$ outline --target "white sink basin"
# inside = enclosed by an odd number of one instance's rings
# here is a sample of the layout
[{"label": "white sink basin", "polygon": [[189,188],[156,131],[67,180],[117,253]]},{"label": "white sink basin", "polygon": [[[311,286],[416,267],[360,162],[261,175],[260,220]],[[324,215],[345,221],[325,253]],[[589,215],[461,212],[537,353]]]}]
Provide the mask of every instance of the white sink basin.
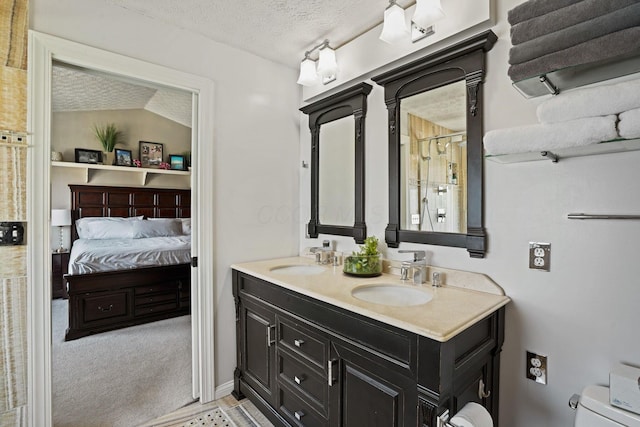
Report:
[{"label": "white sink basin", "polygon": [[395,306],[412,306],[425,304],[432,299],[432,294],[428,291],[422,288],[414,287],[402,286],[394,284],[373,284],[371,285],[365,285],[354,288],[351,293],[353,297],[360,300],[384,305]]},{"label": "white sink basin", "polygon": [[325,271],[324,267],[316,265],[284,265],[271,268],[270,271],[274,273],[285,275],[312,275],[319,274]]}]

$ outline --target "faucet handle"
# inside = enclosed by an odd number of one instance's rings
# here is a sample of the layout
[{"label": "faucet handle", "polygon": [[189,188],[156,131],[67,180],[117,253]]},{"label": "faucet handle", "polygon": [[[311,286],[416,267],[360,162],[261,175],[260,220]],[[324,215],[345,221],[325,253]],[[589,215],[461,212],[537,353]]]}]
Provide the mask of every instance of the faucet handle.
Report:
[{"label": "faucet handle", "polygon": [[420,261],[424,261],[426,258],[426,252],[423,250],[400,250],[397,252],[402,253],[413,253],[413,261],[415,262]]}]

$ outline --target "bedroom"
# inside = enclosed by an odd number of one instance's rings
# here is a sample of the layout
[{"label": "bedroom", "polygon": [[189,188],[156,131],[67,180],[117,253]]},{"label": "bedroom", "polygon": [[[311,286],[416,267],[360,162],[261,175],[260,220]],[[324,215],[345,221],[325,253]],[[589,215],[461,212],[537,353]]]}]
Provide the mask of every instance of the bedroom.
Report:
[{"label": "bedroom", "polygon": [[[187,218],[190,227],[191,179],[185,163],[182,171],[133,167],[133,162],[117,166],[105,165],[93,165],[77,162],[75,150],[100,151],[104,149],[96,135],[96,127],[114,123],[120,134],[115,150],[126,150],[131,159],[140,159],[140,145],[153,143],[164,150],[163,161],[171,154],[187,155],[191,150],[191,93],[181,91],[56,62],[53,67],[52,90],[52,150],[57,156],[51,167],[51,208],[71,220],[72,225],[56,226],[52,232],[53,330],[53,417],[55,425],[73,423],[83,413],[102,413],[98,418],[107,419],[110,407],[123,404],[122,399],[133,401],[136,394],[137,406],[149,407],[143,394],[125,392],[129,384],[144,382],[152,389],[173,383],[174,401],[191,402],[191,358],[181,356],[177,348],[191,348],[190,320],[174,319],[190,313],[190,271],[189,267],[162,271],[166,285],[155,283],[143,292],[133,288],[129,292],[124,284],[131,269],[142,268],[143,278],[134,280],[137,286],[154,281],[152,273],[157,264],[191,263],[190,236],[170,217]],[[108,399],[91,398],[94,388],[83,388],[81,379],[89,370],[98,376],[106,389],[120,388],[121,392]],[[164,360],[155,367],[171,373],[168,377],[146,377],[144,371],[127,368],[154,357]],[[153,338],[131,329],[123,336],[122,327],[175,318],[146,330]],[[144,217],[145,220],[130,222],[98,217]],[[141,343],[134,344],[135,352],[128,352],[122,346],[126,339]],[[93,273],[127,269],[124,273],[110,273],[102,278]],[[113,331],[96,340],[86,335]],[[146,220],[155,216],[166,218],[158,221]],[[138,238],[130,240],[120,239],[131,235]],[[177,200],[178,210],[169,206]],[[98,408],[92,402],[103,401]],[[126,411],[119,416],[127,420]],[[108,362],[120,358],[120,363]]]}]

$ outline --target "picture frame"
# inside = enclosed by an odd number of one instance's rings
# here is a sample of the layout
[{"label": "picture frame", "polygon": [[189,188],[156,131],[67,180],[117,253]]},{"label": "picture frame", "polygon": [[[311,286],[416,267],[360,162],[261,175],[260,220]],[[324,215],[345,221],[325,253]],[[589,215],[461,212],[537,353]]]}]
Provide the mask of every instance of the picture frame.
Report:
[{"label": "picture frame", "polygon": [[173,170],[186,170],[186,159],[184,155],[180,155],[172,154],[170,156],[169,154],[169,159],[170,169]]},{"label": "picture frame", "polygon": [[85,149],[79,148],[75,148],[75,163],[99,164],[103,164],[103,155],[102,151]]},{"label": "picture frame", "polygon": [[114,150],[115,152],[116,166],[120,166],[133,167],[133,160],[132,151],[130,150],[121,149],[115,148]]},{"label": "picture frame", "polygon": [[143,141],[139,141],[139,152],[141,167],[146,168],[159,168],[163,160],[163,144],[159,143]]}]

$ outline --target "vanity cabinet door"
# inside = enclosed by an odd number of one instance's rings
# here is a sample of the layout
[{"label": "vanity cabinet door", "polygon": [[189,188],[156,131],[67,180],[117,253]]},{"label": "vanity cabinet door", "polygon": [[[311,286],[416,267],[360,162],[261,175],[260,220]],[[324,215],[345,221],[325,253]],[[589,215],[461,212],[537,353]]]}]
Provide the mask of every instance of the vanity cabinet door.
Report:
[{"label": "vanity cabinet door", "polygon": [[[331,387],[331,405],[332,425],[344,427],[362,426],[415,427],[417,418],[417,401],[415,380],[401,374],[390,364],[372,354],[352,346],[332,343],[330,363]],[[336,423],[333,417],[340,417]]]},{"label": "vanity cabinet door", "polygon": [[266,400],[272,404],[275,400],[275,384],[276,380],[275,359],[275,345],[276,341],[275,332],[275,311],[266,305],[247,300],[240,303],[240,321],[241,335],[240,350],[241,365],[243,369],[243,380]]}]

